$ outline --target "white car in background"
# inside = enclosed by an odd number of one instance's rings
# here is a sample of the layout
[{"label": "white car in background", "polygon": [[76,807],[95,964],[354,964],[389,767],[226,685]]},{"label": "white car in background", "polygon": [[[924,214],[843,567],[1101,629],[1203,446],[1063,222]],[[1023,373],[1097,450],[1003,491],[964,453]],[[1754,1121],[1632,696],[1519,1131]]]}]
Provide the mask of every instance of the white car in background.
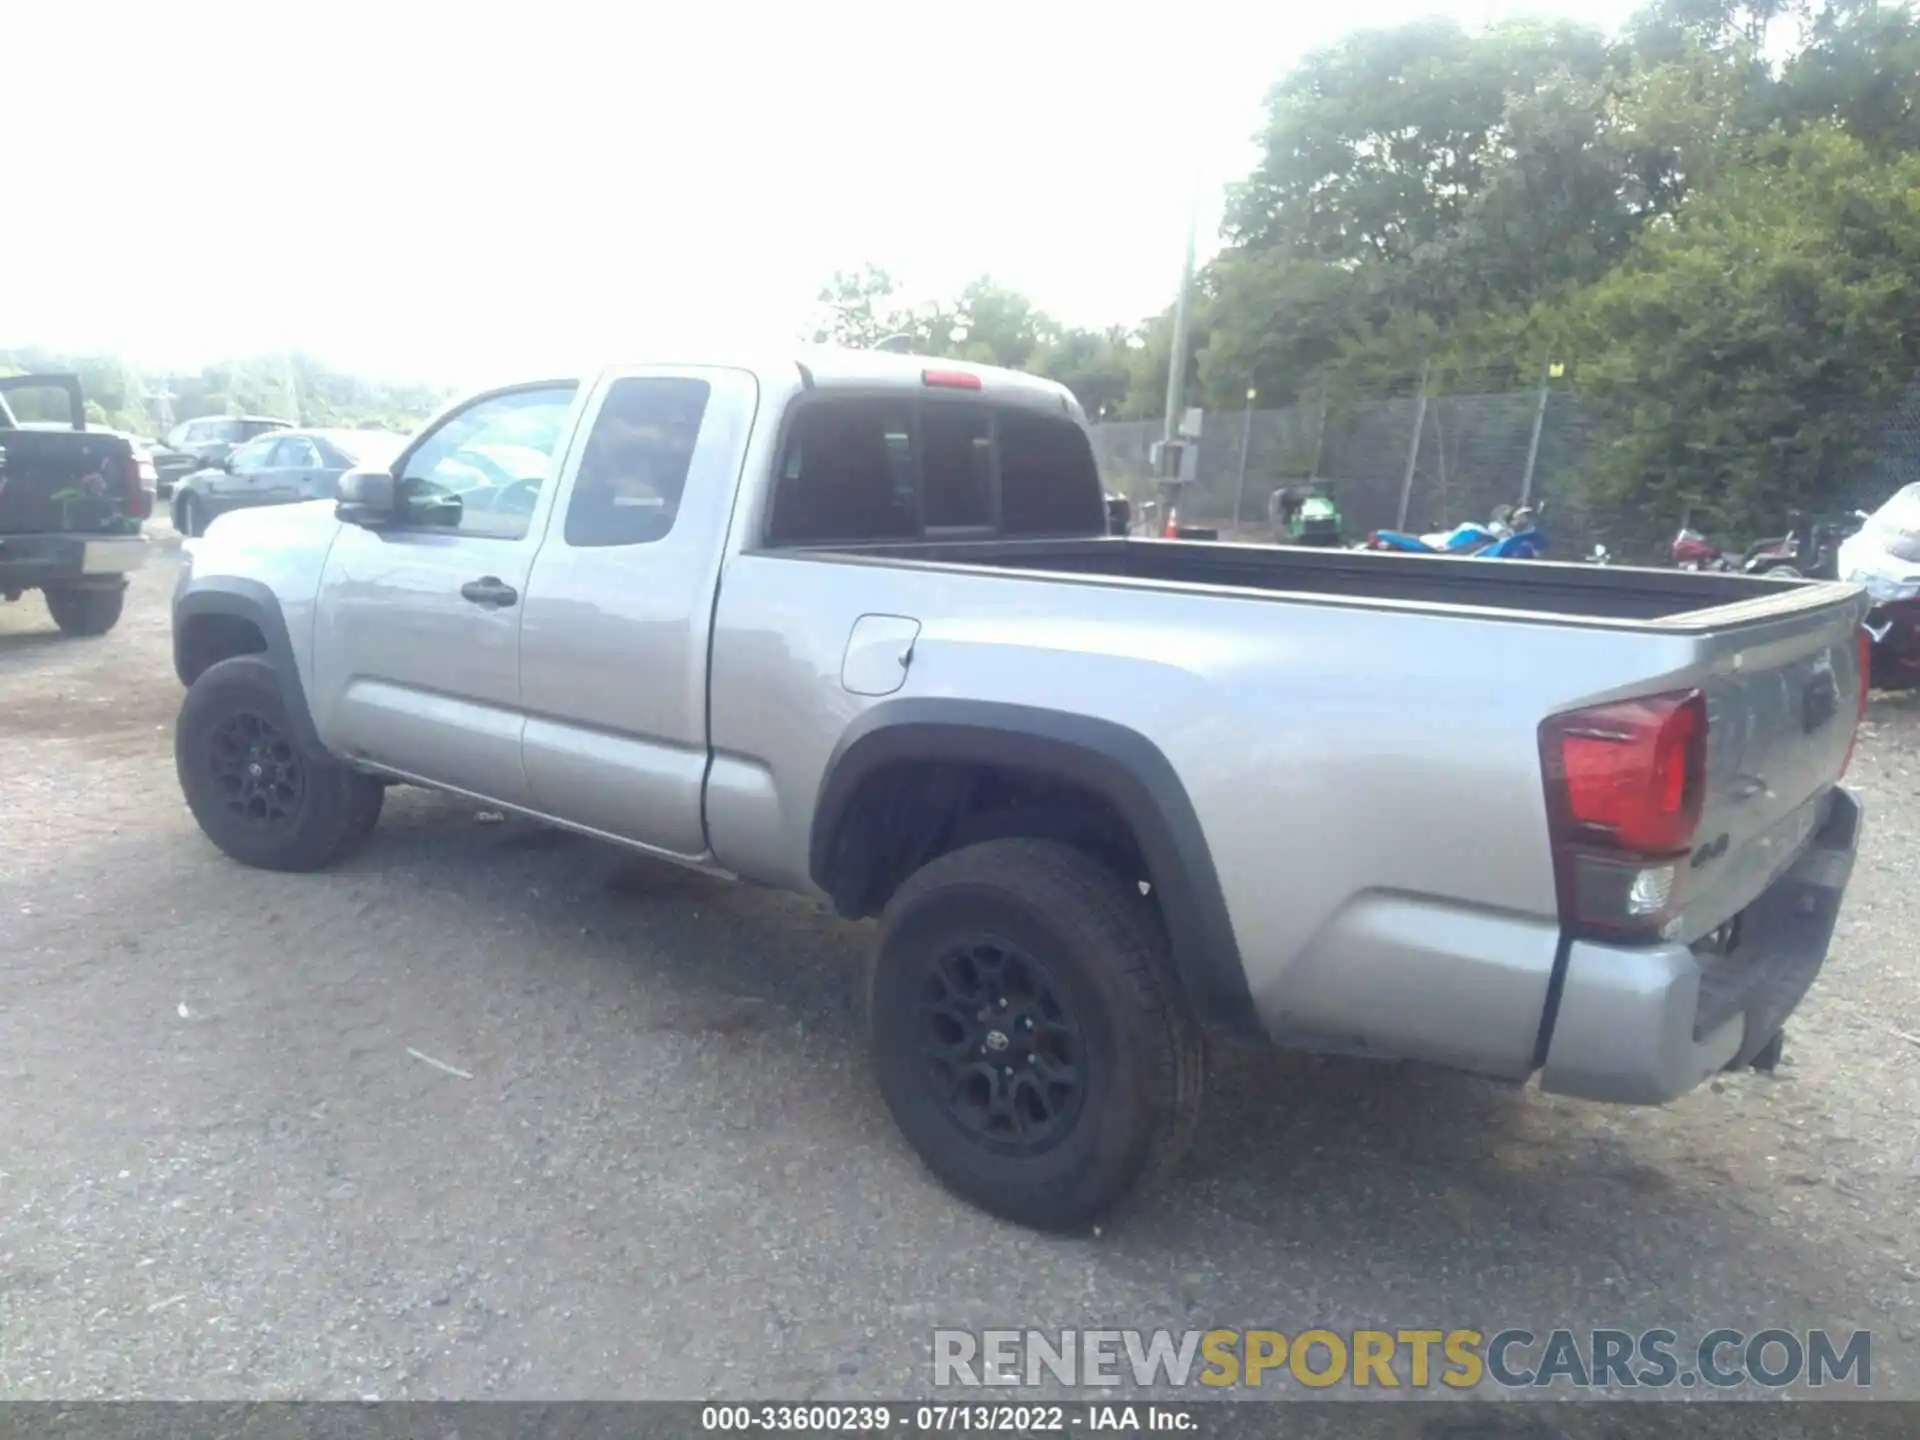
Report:
[{"label": "white car in background", "polygon": [[1871,640],[1872,683],[1883,688],[1904,688],[1920,682],[1920,482],[1904,486],[1866,520],[1859,531],[1841,543],[1837,558],[1838,578],[1865,588],[1874,605],[1864,623]]}]

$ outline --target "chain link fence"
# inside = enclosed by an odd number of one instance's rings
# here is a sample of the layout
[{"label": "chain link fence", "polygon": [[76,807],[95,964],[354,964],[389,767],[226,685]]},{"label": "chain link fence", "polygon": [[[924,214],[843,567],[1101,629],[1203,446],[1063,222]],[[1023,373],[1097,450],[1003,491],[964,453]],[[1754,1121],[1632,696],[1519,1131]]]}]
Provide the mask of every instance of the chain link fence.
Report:
[{"label": "chain link fence", "polygon": [[[1179,502],[1181,524],[1217,528],[1224,538],[1271,539],[1269,500],[1277,487],[1315,484],[1339,505],[1347,533],[1356,539],[1374,529],[1401,528],[1423,533],[1489,517],[1496,506],[1545,501],[1556,551],[1563,555],[1584,553],[1599,530],[1580,504],[1577,478],[1588,438],[1588,423],[1575,394],[1546,388],[1524,391],[1312,400],[1282,409],[1205,412],[1193,480],[1183,487]],[[1127,494],[1137,513],[1158,494],[1150,448],[1164,434],[1161,421],[1103,422],[1093,427],[1094,445],[1109,486]]]}]

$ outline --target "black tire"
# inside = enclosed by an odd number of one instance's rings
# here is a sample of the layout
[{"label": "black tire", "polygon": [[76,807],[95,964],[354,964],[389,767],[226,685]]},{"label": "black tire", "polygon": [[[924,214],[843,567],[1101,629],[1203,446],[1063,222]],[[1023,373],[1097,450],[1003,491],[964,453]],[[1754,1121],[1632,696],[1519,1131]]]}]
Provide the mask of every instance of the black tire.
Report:
[{"label": "black tire", "polygon": [[205,521],[201,514],[202,505],[190,491],[176,498],[172,505],[175,530],[184,537],[191,538],[199,536],[203,532]]},{"label": "black tire", "polygon": [[[998,1216],[1042,1230],[1080,1232],[1169,1172],[1184,1153],[1198,1118],[1205,1071],[1203,1041],[1181,994],[1159,918],[1135,886],[1087,855],[1055,841],[1003,838],[955,850],[926,865],[903,885],[886,909],[867,993],[877,1083],[898,1126],[929,1169],[956,1193]],[[1039,1013],[1048,1039],[1022,1039],[1039,1034],[1025,1020]],[[1048,1080],[1073,1072],[1077,1089]],[[985,984],[968,989],[969,972]]]},{"label": "black tire", "polygon": [[175,730],[176,767],[184,796],[203,832],[224,853],[245,865],[270,870],[304,872],[323,869],[362,843],[376,823],[385,791],[379,781],[301,747],[272,663],[258,656],[243,656],[218,663],[200,674],[188,691]]},{"label": "black tire", "polygon": [[105,635],[118,623],[124,609],[125,587],[121,585],[110,588],[48,587],[42,592],[48,611],[57,626],[65,635],[87,637]]}]

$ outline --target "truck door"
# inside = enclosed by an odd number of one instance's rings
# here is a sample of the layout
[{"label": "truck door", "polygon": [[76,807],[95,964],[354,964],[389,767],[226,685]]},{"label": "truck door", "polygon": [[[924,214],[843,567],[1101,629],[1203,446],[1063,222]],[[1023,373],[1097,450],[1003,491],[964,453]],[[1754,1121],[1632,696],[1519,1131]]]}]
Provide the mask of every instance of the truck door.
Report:
[{"label": "truck door", "polygon": [[546,814],[675,856],[697,858],[708,853],[701,800],[707,764],[706,681],[712,610],[726,532],[757,404],[757,384],[748,372],[716,367],[643,367],[610,374],[588,401],[583,420],[584,443],[574,446],[561,494],[561,518],[550,526],[527,583],[520,643],[520,675],[527,716],[522,749],[535,807]]},{"label": "truck door", "polygon": [[403,515],[377,530],[345,524],[328,555],[314,628],[314,708],[321,736],[329,747],[419,779],[519,807],[531,803],[521,753],[520,637],[528,577],[552,501],[551,473],[569,434],[577,387],[570,381],[518,386],[477,397],[416,439],[394,464]]}]

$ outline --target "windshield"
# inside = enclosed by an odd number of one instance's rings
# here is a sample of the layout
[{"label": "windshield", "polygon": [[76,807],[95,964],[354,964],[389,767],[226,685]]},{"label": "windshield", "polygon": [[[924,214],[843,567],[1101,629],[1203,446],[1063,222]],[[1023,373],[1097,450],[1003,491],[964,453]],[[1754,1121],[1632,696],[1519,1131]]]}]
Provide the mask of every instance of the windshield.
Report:
[{"label": "windshield", "polygon": [[1875,512],[1862,530],[1882,549],[1901,560],[1920,563],[1920,482],[1904,487]]},{"label": "windshield", "polygon": [[325,439],[354,465],[360,467],[389,465],[406,444],[408,436],[379,431],[345,431],[328,433]]}]

